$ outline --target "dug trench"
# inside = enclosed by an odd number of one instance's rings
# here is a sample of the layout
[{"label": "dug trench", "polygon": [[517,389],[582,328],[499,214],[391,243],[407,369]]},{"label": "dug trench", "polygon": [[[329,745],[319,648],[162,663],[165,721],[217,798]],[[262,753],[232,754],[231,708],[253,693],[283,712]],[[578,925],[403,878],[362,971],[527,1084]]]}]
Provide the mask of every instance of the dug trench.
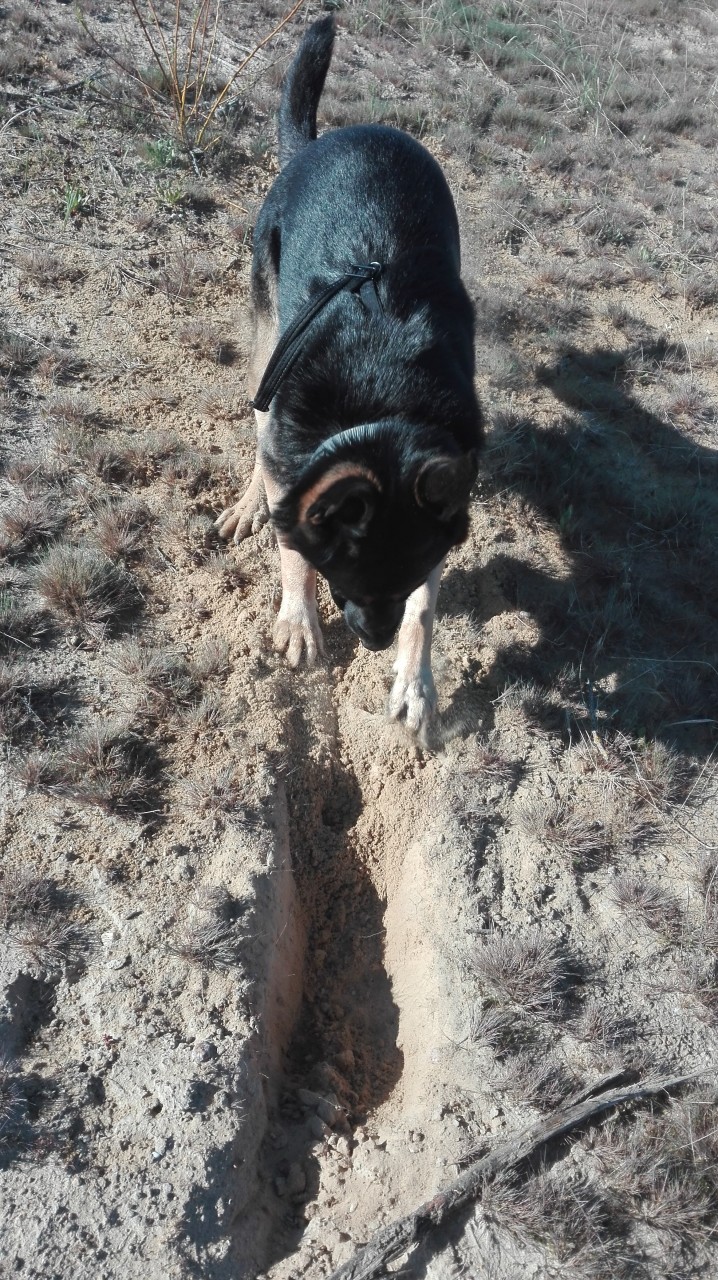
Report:
[{"label": "dug trench", "polygon": [[[401,729],[378,718],[386,673],[330,624],[332,650],[340,665],[302,680],[308,705],[287,696],[281,732],[296,910],[302,918],[293,936],[304,939],[302,995],[291,1039],[275,1053],[274,1103],[260,1157],[262,1235],[269,1242],[265,1269],[274,1278],[326,1274],[377,1227],[437,1187],[445,1164],[458,1157],[463,1135],[460,1126],[435,1125],[441,1137],[427,1142],[426,1135],[448,1099],[441,1064],[451,1027],[461,1020],[460,995],[451,1009],[450,982],[440,979],[447,960],[437,953],[437,916],[455,917],[447,901],[459,880],[441,885],[427,855],[433,832],[437,848],[445,841],[447,780],[457,752],[434,754],[420,747]],[[447,717],[456,733],[456,708]]]}]

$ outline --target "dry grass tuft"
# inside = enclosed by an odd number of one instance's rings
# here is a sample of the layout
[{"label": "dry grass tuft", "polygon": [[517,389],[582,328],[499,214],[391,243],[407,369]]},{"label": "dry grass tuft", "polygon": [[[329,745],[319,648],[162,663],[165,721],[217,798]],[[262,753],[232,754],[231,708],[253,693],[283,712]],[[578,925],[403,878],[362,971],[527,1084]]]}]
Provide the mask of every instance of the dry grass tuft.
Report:
[{"label": "dry grass tuft", "polygon": [[14,1072],[8,1062],[0,1060],[0,1148],[11,1139],[14,1132],[21,1123],[25,1112],[25,1106],[23,1096]]},{"label": "dry grass tuft", "polygon": [[46,877],[39,876],[28,868],[22,867],[18,869],[12,868],[4,870],[0,879],[0,923],[5,927],[18,922],[28,916],[49,914],[56,908],[58,897],[57,885],[55,881]]},{"label": "dry grass tuft", "polygon": [[492,1050],[499,1053],[505,1052],[515,1044],[515,1033],[517,1018],[511,1011],[490,1006],[475,1005],[469,1013],[469,1036],[472,1043],[481,1048]]},{"label": "dry grass tuft", "polygon": [[542,1057],[532,1050],[523,1050],[497,1064],[492,1073],[492,1086],[505,1093],[517,1104],[526,1104],[542,1109],[551,1109],[559,1106],[566,1097],[575,1083],[567,1071],[565,1065],[550,1055]]},{"label": "dry grass tuft", "polygon": [[65,282],[77,280],[83,275],[80,269],[54,253],[39,249],[18,253],[16,260],[20,284],[30,283],[56,286]]},{"label": "dry grass tuft", "polygon": [[509,759],[487,741],[479,739],[474,745],[472,755],[473,759],[471,768],[467,772],[478,775],[482,778],[491,781],[508,785],[517,783],[522,769],[520,762]]},{"label": "dry grass tuft", "polygon": [[155,752],[147,741],[123,723],[97,721],[67,738],[50,751],[29,753],[19,760],[14,769],[15,774],[28,790],[38,789],[69,799],[78,804],[96,807],[107,813],[148,818],[157,813],[158,789],[161,778],[161,768]]},{"label": "dry grass tuft", "polygon": [[718,301],[718,278],[702,273],[700,275],[692,277],[685,282],[684,293],[687,305],[694,311],[698,311],[715,306]]},{"label": "dry grass tuft", "polygon": [[34,575],[34,584],[42,601],[61,624],[87,640],[97,641],[104,635],[126,624],[138,615],[141,605],[141,598],[136,582],[126,570],[99,552],[83,547],[75,547],[65,544],[52,547],[37,564]]},{"label": "dry grass tuft", "polygon": [[714,1098],[701,1104],[673,1103],[666,1114],[637,1116],[629,1126],[619,1120],[609,1123],[595,1141],[593,1152],[604,1179],[616,1194],[629,1202],[629,1210],[636,1219],[689,1248],[705,1243],[707,1232],[715,1228],[718,1202],[714,1173],[716,1150],[716,1130],[713,1110]]},{"label": "dry grass tuft", "polygon": [[62,792],[79,803],[97,806],[107,812],[147,816],[154,809],[156,786],[156,762],[140,736],[121,724],[98,723],[79,733],[64,745],[60,761],[61,780],[58,784]]},{"label": "dry grass tuft", "polygon": [[88,947],[88,939],[84,931],[66,917],[70,902],[54,880],[40,876],[28,868],[6,870],[0,879],[0,926],[6,930],[12,944],[30,970],[38,974],[58,972],[80,962]]},{"label": "dry grass tuft", "polygon": [[567,961],[556,941],[534,927],[521,934],[508,935],[492,931],[482,937],[472,951],[468,962],[471,971],[486,990],[502,1004],[511,1005],[526,1012],[547,1015],[557,1011],[570,973]]},{"label": "dry grass tuft", "polygon": [[25,919],[11,933],[12,942],[25,964],[36,974],[44,974],[61,972],[69,967],[74,968],[83,960],[87,947],[87,938],[83,931],[76,925],[54,917],[38,917]]},{"label": "dry grass tuft", "polygon": [[640,1256],[623,1237],[629,1224],[621,1202],[584,1173],[577,1170],[542,1170],[521,1184],[502,1179],[487,1183],[481,1198],[482,1211],[487,1218],[524,1245],[539,1242],[550,1250],[550,1274],[564,1276],[570,1280],[629,1280],[645,1273],[640,1268]]},{"label": "dry grass tuft", "polygon": [[526,836],[539,841],[548,849],[567,859],[579,869],[591,869],[604,863],[613,851],[613,844],[607,824],[599,819],[587,817],[565,801],[538,801],[525,802],[518,810],[518,818],[521,829]]},{"label": "dry grass tuft", "polygon": [[248,797],[246,784],[235,766],[229,765],[195,779],[186,779],[182,785],[185,807],[216,822],[227,821],[240,825],[251,824],[251,807]]},{"label": "dry grass tuft", "polygon": [[0,516],[0,553],[10,556],[20,556],[35,548],[40,544],[48,541],[56,535],[63,522],[63,514],[56,501],[49,496],[29,493],[16,493],[4,507]]},{"label": "dry grass tuft", "polygon": [[81,371],[81,365],[77,358],[67,351],[61,348],[52,348],[42,354],[36,365],[37,376],[44,382],[50,385],[60,385],[69,381]]},{"label": "dry grass tuft", "polygon": [[71,392],[64,392],[54,396],[47,406],[47,417],[50,422],[67,427],[82,429],[97,420],[98,415],[85,400],[75,393]]},{"label": "dry grass tuft", "polygon": [[685,916],[680,904],[673,894],[659,886],[635,874],[625,874],[618,877],[611,887],[611,898],[624,911],[639,918],[648,927],[675,941],[680,941],[685,929]]},{"label": "dry grass tuft", "polygon": [[213,574],[219,579],[223,590],[230,592],[237,591],[244,595],[252,582],[241,566],[229,559],[225,553],[214,553],[208,554],[204,562],[204,569]]},{"label": "dry grass tuft", "polygon": [[185,323],[178,332],[178,339],[181,345],[186,347],[199,357],[220,364],[231,364],[235,358],[235,350],[233,344],[210,322],[202,320],[193,320]]},{"label": "dry grass tuft", "polygon": [[697,951],[686,953],[682,960],[680,971],[682,976],[678,982],[670,984],[667,988],[689,997],[699,1005],[701,1012],[709,1023],[714,1025],[718,1016],[718,963],[715,955]]},{"label": "dry grass tuft", "polygon": [[49,636],[51,625],[47,614],[34,608],[19,597],[15,591],[0,588],[0,652],[17,652],[36,645]]},{"label": "dry grass tuft", "polygon": [[198,920],[187,926],[178,935],[170,949],[172,953],[188,963],[210,970],[226,971],[236,968],[241,962],[244,940],[244,934],[235,927],[216,920],[211,919],[204,921]]},{"label": "dry grass tuft", "polygon": [[507,726],[523,728],[526,722],[537,725],[543,725],[547,719],[555,718],[557,707],[555,699],[551,694],[532,681],[521,680],[507,686],[495,701],[495,705],[500,708]]},{"label": "dry grass tuft", "polygon": [[41,351],[35,342],[23,335],[10,332],[0,333],[0,373],[13,377],[27,373],[34,368],[41,356]]},{"label": "dry grass tuft", "polygon": [[666,809],[686,799],[691,776],[691,769],[687,760],[673,751],[661,741],[657,740],[648,744],[633,755],[635,771],[635,789],[637,797],[660,809]]},{"label": "dry grass tuft", "polygon": [[30,718],[30,710],[27,701],[27,673],[19,662],[0,659],[0,737],[8,743],[14,741],[24,728]]},{"label": "dry grass tuft", "polygon": [[570,1024],[570,1031],[575,1039],[608,1057],[623,1041],[628,1039],[632,1029],[631,1023],[620,1019],[594,998],[589,998],[584,1004],[578,1017]]},{"label": "dry grass tuft", "polygon": [[51,754],[45,750],[38,749],[26,752],[21,755],[15,755],[10,762],[10,769],[13,777],[28,791],[48,789],[52,786],[55,778],[54,763]]},{"label": "dry grass tuft", "polygon": [[693,880],[700,895],[701,905],[701,938],[703,945],[713,952],[718,952],[718,854],[712,850],[706,850],[699,859],[694,871]]},{"label": "dry grass tuft", "polygon": [[211,690],[204,694],[199,702],[187,708],[183,715],[183,723],[190,732],[196,735],[201,735],[215,731],[226,726],[231,721],[231,714],[226,704],[226,698],[220,690]]},{"label": "dry grass tuft", "polygon": [[642,1182],[639,1211],[643,1221],[660,1231],[671,1235],[684,1246],[688,1243],[699,1244],[705,1241],[707,1229],[716,1225],[716,1200],[709,1190],[701,1186],[690,1169],[668,1168],[657,1165]]},{"label": "dry grass tuft", "polygon": [[210,680],[223,679],[228,675],[230,670],[229,649],[227,642],[220,638],[214,637],[208,637],[198,647],[191,660],[191,667],[199,681],[203,683]]},{"label": "dry grass tuft", "polygon": [[632,770],[630,758],[618,738],[603,740],[596,734],[582,733],[580,742],[572,749],[572,761],[579,772],[594,777],[608,793],[615,794],[626,788],[632,775]]},{"label": "dry grass tuft", "polygon": [[183,246],[168,255],[165,263],[156,276],[157,287],[170,298],[177,301],[186,301],[195,297],[202,285],[217,279],[220,273],[220,268],[214,258],[209,254],[198,254],[187,246]]},{"label": "dry grass tuft", "polygon": [[188,712],[197,710],[205,696],[211,701],[216,689],[205,690],[207,683],[222,681],[229,672],[228,647],[224,641],[210,637],[199,646],[196,654],[190,659],[172,649],[148,648],[135,641],[129,641],[123,644],[116,654],[115,661],[117,668],[131,680],[137,708],[142,714],[157,717],[168,714],[175,709]]},{"label": "dry grass tuft", "polygon": [[153,523],[154,517],[145,503],[136,498],[128,497],[117,503],[109,502],[104,504],[95,511],[95,539],[101,550],[111,559],[119,559],[128,562],[138,558],[142,553],[144,537]]},{"label": "dry grass tuft", "polygon": [[192,907],[194,917],[179,934],[171,946],[171,952],[188,963],[210,970],[229,970],[241,965],[246,943],[248,939],[246,918],[250,905],[247,901],[235,899],[224,886],[207,886],[197,891]]},{"label": "dry grass tuft", "polygon": [[148,649],[136,641],[127,641],[117,652],[115,660],[117,668],[132,680],[133,691],[138,695],[138,705],[145,714],[165,714],[171,707],[192,705],[200,695],[197,680],[192,676],[185,658],[171,649]]}]

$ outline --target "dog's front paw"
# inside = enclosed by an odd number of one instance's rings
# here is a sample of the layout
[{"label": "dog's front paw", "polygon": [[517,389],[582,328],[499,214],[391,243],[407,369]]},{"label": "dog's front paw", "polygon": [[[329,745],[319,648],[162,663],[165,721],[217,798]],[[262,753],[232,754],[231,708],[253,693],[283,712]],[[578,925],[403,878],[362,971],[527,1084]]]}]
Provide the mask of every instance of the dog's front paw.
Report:
[{"label": "dog's front paw", "polygon": [[417,670],[402,670],[398,665],[394,667],[397,674],[389,699],[389,714],[392,719],[399,719],[404,713],[407,728],[413,732],[419,732],[430,720],[436,709],[437,695],[432,673],[430,667],[421,667]]},{"label": "dog's front paw", "polygon": [[252,534],[258,533],[269,519],[269,510],[262,480],[258,482],[253,481],[244,495],[238,502],[224,510],[214,523],[221,538],[227,540],[231,538],[237,544]]},{"label": "dog's front paw", "polygon": [[323,657],[325,652],[322,634],[314,605],[309,606],[303,599],[295,603],[285,597],[275,624],[273,636],[275,651],[286,653],[287,662],[292,669],[298,667],[304,655],[308,666],[312,666],[319,655]]}]

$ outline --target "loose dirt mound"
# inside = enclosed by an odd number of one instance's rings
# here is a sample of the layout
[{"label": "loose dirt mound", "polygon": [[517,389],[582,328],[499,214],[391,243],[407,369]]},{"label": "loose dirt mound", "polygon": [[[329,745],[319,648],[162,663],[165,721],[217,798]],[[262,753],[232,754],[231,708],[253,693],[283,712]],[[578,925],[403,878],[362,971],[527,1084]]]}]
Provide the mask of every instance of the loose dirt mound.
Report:
[{"label": "loose dirt mound", "polygon": [[[1,345],[3,431],[0,716],[5,737],[1,971],[0,1188],[7,1273],[34,1277],[325,1277],[378,1228],[452,1181],[458,1165],[610,1071],[703,1073],[676,1103],[605,1122],[517,1181],[488,1186],[476,1211],[401,1265],[407,1276],[663,1276],[711,1274],[718,1198],[713,1069],[716,1056],[716,537],[715,174],[711,149],[717,36],[708,13],[668,25],[656,6],[618,6],[605,23],[535,5],[345,7],[323,119],[336,125],[367,117],[412,128],[444,163],[462,220],[466,276],[476,303],[478,383],[491,422],[469,540],[449,558],[434,641],[440,716],[421,744],[385,719],[391,661],[357,648],[322,586],[319,603],[330,660],[313,672],[290,673],[270,645],[280,581],[271,530],[233,549],[219,544],[211,522],[251,476],[254,429],[243,386],[252,219],[274,173],[272,122],[279,80],[299,31],[284,30],[217,118],[212,145],[187,153],[131,11],[88,8],[85,28],[50,4],[6,10]],[[216,47],[226,75],[277,19],[238,3]]]}]

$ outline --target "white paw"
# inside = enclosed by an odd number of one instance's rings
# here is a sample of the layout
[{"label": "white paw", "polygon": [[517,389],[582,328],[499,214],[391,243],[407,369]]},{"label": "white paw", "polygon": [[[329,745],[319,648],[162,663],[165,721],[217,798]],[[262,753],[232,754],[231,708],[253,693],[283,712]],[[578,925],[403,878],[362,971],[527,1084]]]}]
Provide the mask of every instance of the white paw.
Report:
[{"label": "white paw", "polygon": [[319,656],[324,656],[325,652],[323,639],[314,604],[309,605],[302,599],[296,601],[285,595],[273,632],[275,651],[285,652],[289,666],[296,669],[304,656],[308,666],[312,666]]},{"label": "white paw", "polygon": [[391,719],[397,719],[404,714],[407,728],[413,732],[419,732],[427,723],[435,712],[437,703],[437,695],[432,673],[430,667],[421,667],[417,670],[402,670],[396,665],[397,675],[389,698],[389,714]]},{"label": "white paw", "polygon": [[269,519],[269,511],[263,484],[253,482],[240,500],[232,506],[224,510],[214,523],[220,537],[226,540],[233,536],[233,542],[239,543],[252,534],[258,533]]}]

